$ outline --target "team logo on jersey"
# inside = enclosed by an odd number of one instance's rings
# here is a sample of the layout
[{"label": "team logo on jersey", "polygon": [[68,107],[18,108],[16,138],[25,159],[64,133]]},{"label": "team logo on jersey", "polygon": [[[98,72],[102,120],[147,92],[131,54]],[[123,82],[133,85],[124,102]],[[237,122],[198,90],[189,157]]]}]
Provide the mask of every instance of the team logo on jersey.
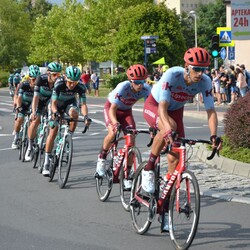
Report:
[{"label": "team logo on jersey", "polygon": [[185,102],[193,98],[193,95],[188,95],[187,93],[183,92],[173,92],[172,91],[171,96],[175,101],[180,102]]},{"label": "team logo on jersey", "polygon": [[169,89],[171,91],[172,86],[170,86],[170,83],[166,82],[165,81],[162,85],[162,90],[166,90]]},{"label": "team logo on jersey", "polygon": [[121,96],[123,95],[118,95],[118,92],[115,96],[115,99],[117,99],[126,105],[129,105],[127,106],[132,105],[137,101],[137,99],[133,98],[126,99]]},{"label": "team logo on jersey", "polygon": [[210,91],[206,90],[206,97],[210,96],[208,95],[213,96],[212,92],[212,88]]}]

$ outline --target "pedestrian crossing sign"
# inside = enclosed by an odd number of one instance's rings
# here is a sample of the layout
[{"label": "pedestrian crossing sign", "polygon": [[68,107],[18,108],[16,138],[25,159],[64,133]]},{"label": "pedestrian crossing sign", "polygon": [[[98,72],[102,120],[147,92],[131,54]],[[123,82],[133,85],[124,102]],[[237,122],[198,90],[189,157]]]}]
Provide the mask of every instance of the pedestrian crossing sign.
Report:
[{"label": "pedestrian crossing sign", "polygon": [[234,40],[232,40],[232,33],[231,28],[227,27],[218,27],[217,29],[217,33],[219,36],[219,45],[220,47],[224,47],[229,46],[229,47],[234,46]]}]

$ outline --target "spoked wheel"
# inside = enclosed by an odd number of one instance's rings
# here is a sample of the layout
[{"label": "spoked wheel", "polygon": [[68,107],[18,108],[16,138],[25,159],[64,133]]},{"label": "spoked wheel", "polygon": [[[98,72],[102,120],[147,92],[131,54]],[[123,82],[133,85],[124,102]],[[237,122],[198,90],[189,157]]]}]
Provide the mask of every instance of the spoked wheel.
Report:
[{"label": "spoked wheel", "polygon": [[135,231],[139,234],[144,234],[149,228],[151,224],[154,217],[156,211],[153,211],[152,204],[155,204],[156,200],[150,195],[143,190],[141,186],[141,173],[147,163],[148,162],[144,161],[140,165],[136,171],[133,181],[131,193],[130,210],[132,220]]},{"label": "spoked wheel", "polygon": [[[136,147],[132,147],[128,154],[128,159],[123,161],[123,167],[122,169],[124,170],[125,166],[127,160],[132,158],[133,163],[129,174],[128,176],[128,180],[124,180],[125,175],[124,171],[122,171],[120,171],[120,195],[121,203],[123,207],[126,211],[130,211],[130,203],[131,193],[132,181],[134,174],[135,171],[141,163],[142,161],[141,154],[138,148]],[[129,182],[127,183],[131,182],[131,186],[130,188],[124,184],[125,181]]]},{"label": "spoked wheel", "polygon": [[[182,173],[181,177],[180,190],[176,189],[176,185],[174,185],[171,195],[169,203],[169,229],[171,241],[175,249],[188,249],[192,242],[195,236],[197,229],[199,220],[200,210],[200,196],[198,183],[196,178],[192,172],[187,170]],[[179,191],[179,206],[178,206],[176,198],[178,195]]]},{"label": "spoked wheel", "polygon": [[72,159],[73,147],[72,137],[71,135],[67,135],[64,140],[64,145],[63,143],[62,149],[60,153],[58,169],[58,180],[59,186],[60,188],[64,188],[67,182],[70,171]]},{"label": "spoked wheel", "polygon": [[54,151],[54,154],[52,158],[50,159],[49,172],[50,172],[48,180],[49,182],[53,181],[56,170],[56,169],[58,166],[59,159],[58,158],[55,153]]},{"label": "spoked wheel", "polygon": [[28,146],[28,141],[26,137],[22,142],[21,158],[21,161],[24,162],[25,160],[25,154],[27,150]]},{"label": "spoked wheel", "polygon": [[112,150],[110,150],[107,156],[106,161],[106,171],[105,175],[101,177],[96,172],[95,176],[96,182],[96,187],[97,193],[99,200],[104,202],[105,201],[107,200],[111,192],[113,185],[113,155]]}]

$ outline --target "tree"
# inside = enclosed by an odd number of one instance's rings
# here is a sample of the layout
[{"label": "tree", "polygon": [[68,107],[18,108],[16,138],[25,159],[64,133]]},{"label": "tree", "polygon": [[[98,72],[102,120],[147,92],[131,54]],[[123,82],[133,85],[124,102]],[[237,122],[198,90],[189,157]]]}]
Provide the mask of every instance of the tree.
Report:
[{"label": "tree", "polygon": [[19,67],[27,62],[26,57],[28,53],[28,43],[30,36],[30,30],[31,24],[29,20],[29,17],[27,13],[23,12],[22,7],[17,1],[11,0],[1,0],[0,3],[0,60],[2,67],[10,69],[14,67]]},{"label": "tree", "polygon": [[143,41],[141,40],[141,36],[148,35],[155,35],[160,37],[157,40],[157,54],[151,54],[148,61],[151,63],[160,57],[164,56],[169,66],[178,65],[183,63],[183,54],[186,49],[183,36],[180,27],[179,19],[175,12],[166,8],[164,5],[157,5],[146,3],[130,8],[122,15],[120,27],[115,37],[114,46],[114,61],[120,63],[126,67],[134,63],[142,63],[144,54]]}]

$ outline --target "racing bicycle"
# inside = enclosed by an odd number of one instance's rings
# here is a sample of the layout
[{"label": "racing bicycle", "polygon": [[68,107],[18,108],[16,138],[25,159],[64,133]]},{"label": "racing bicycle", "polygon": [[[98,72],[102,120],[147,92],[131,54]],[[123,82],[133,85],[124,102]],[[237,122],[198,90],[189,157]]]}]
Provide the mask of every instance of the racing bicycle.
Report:
[{"label": "racing bicycle", "polygon": [[[169,226],[169,232],[171,241],[175,249],[186,249],[191,245],[196,233],[198,225],[200,212],[200,195],[198,182],[193,172],[188,169],[188,161],[191,156],[187,158],[187,148],[191,148],[197,143],[202,143],[211,144],[211,142],[206,140],[201,140],[182,138],[178,138],[178,142],[180,143],[180,147],[171,146],[171,151],[179,153],[180,157],[179,162],[173,174],[167,178],[161,175],[160,170],[160,157],[159,155],[156,161],[155,172],[155,193],[151,194],[144,191],[141,185],[141,173],[147,164],[147,161],[142,162],[135,174],[133,181],[131,193],[130,211],[134,229],[139,234],[143,234],[147,232],[156,216],[158,213],[161,224],[161,231],[163,231],[164,221],[167,215]],[[219,154],[216,148],[214,148],[211,155],[206,159],[211,160],[217,152]],[[217,144],[218,146],[221,140],[218,138]],[[167,150],[164,150],[163,154],[167,154]]]}]

